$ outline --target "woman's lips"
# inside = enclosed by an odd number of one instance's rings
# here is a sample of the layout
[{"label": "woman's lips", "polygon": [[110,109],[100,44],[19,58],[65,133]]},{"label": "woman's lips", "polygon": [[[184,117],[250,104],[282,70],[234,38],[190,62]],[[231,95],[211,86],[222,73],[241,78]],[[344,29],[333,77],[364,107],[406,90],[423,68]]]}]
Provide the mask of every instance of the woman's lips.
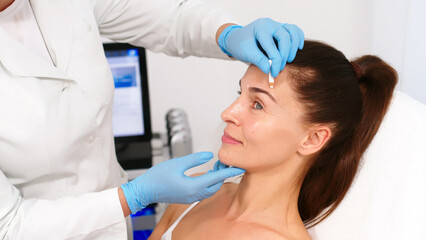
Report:
[{"label": "woman's lips", "polygon": [[223,143],[232,144],[241,144],[243,143],[235,139],[225,132],[221,139]]}]

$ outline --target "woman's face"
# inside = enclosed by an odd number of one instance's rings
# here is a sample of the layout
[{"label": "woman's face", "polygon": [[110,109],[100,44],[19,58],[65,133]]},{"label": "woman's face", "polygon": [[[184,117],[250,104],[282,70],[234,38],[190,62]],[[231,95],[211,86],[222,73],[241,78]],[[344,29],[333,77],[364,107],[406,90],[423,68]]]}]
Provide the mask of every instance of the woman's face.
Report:
[{"label": "woman's face", "polygon": [[288,75],[285,69],[275,80],[275,87],[271,89],[268,85],[268,76],[255,66],[251,65],[240,82],[241,92],[239,98],[224,111],[221,116],[226,125],[222,139],[222,145],[219,151],[219,159],[225,164],[242,168],[248,171],[255,171],[267,169],[278,166],[285,163],[289,159],[297,156],[297,152],[302,140],[306,135],[307,129],[301,120],[302,113],[300,104],[296,101],[295,94],[288,84]]}]

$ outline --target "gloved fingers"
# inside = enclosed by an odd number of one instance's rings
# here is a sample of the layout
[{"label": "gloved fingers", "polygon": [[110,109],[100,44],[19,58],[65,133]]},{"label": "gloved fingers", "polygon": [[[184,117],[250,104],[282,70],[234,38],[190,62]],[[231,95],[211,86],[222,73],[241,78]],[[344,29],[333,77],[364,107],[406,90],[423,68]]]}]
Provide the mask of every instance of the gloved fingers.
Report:
[{"label": "gloved fingers", "polygon": [[[280,54],[282,58],[283,59],[281,63],[280,70],[281,71],[283,70],[286,64],[288,59],[289,59],[289,54],[291,57],[291,38],[288,32],[283,28],[280,29],[275,32],[274,37],[277,41]],[[297,50],[297,45],[296,48]]]},{"label": "gloved fingers", "polygon": [[299,40],[300,38],[299,50],[302,50],[304,46],[305,36],[303,31],[301,30],[303,29],[298,28]]},{"label": "gloved fingers", "polygon": [[271,66],[270,66],[268,57],[263,54],[260,49],[256,46],[255,48],[250,51],[252,51],[250,56],[249,57],[248,61],[253,64],[257,66],[260,70],[267,74],[269,74],[269,73]]},{"label": "gloved fingers", "polygon": [[220,169],[220,162],[221,161],[217,160],[214,165],[213,167],[213,171],[216,171]]},{"label": "gloved fingers", "polygon": [[268,56],[272,61],[272,65],[270,66],[271,70],[271,73],[273,77],[277,77],[280,71],[283,59],[275,44],[273,37],[270,35],[269,31],[262,31],[261,33],[257,34],[257,39],[259,43]]},{"label": "gloved fingers", "polygon": [[205,197],[206,198],[210,197],[216,193],[218,191],[219,191],[222,186],[224,182],[222,181],[219,182],[211,186],[206,188],[203,193],[203,194]]},{"label": "gloved fingers", "polygon": [[217,171],[221,169],[225,169],[226,168],[230,166],[224,164],[221,162],[219,161],[221,160],[217,160],[214,165],[213,170],[213,171]]},{"label": "gloved fingers", "polygon": [[242,174],[246,171],[243,169],[238,168],[234,167],[229,167],[227,168],[218,170],[218,171],[209,172],[205,174],[200,176],[194,177],[195,182],[196,181],[203,186],[208,187],[216,184],[223,181],[228,178]]},{"label": "gloved fingers", "polygon": [[186,156],[175,159],[173,159],[177,161],[177,165],[176,168],[178,171],[182,171],[182,173],[189,169],[203,164],[207,162],[214,157],[213,153],[209,152],[198,152]]},{"label": "gloved fingers", "polygon": [[292,62],[294,59],[296,55],[298,49],[299,43],[299,34],[289,25],[291,24],[284,24],[282,29],[288,33],[290,40],[290,49],[288,57],[286,61],[288,62]]},{"label": "gloved fingers", "polygon": [[304,33],[297,25],[291,24],[284,24],[283,27],[284,28],[289,32],[292,37],[295,36],[293,37],[297,36],[298,40],[296,43],[298,47],[299,50],[303,49],[304,43]]}]

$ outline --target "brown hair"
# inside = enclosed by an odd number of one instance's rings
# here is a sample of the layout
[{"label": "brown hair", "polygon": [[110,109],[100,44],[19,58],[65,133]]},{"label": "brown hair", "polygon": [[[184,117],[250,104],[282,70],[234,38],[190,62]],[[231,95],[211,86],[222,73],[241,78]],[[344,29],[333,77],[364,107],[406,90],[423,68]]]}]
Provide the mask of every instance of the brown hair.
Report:
[{"label": "brown hair", "polygon": [[341,52],[326,44],[314,41],[305,41],[304,49],[298,52],[293,62],[288,64],[291,86],[296,93],[297,97],[304,107],[304,122],[309,123],[322,123],[329,124],[332,132],[331,137],[322,150],[311,159],[301,186],[298,202],[299,212],[306,226],[311,227],[315,225],[331,214],[341,202],[350,187],[356,173],[362,155],[378,130],[392,97],[393,91],[397,81],[397,73],[393,68],[376,56],[367,55],[350,62]]}]

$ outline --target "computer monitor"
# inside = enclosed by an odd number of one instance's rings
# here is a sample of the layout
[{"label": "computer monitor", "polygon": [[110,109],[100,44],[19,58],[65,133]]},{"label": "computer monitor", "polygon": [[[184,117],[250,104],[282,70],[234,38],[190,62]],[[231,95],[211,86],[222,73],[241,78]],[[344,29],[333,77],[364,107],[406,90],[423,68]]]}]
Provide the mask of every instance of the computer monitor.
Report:
[{"label": "computer monitor", "polygon": [[152,164],[151,147],[151,141],[152,135],[151,131],[150,112],[145,49],[121,43],[104,43],[105,54],[113,75],[115,88],[113,108],[113,129],[118,160],[124,169],[150,168]]}]

